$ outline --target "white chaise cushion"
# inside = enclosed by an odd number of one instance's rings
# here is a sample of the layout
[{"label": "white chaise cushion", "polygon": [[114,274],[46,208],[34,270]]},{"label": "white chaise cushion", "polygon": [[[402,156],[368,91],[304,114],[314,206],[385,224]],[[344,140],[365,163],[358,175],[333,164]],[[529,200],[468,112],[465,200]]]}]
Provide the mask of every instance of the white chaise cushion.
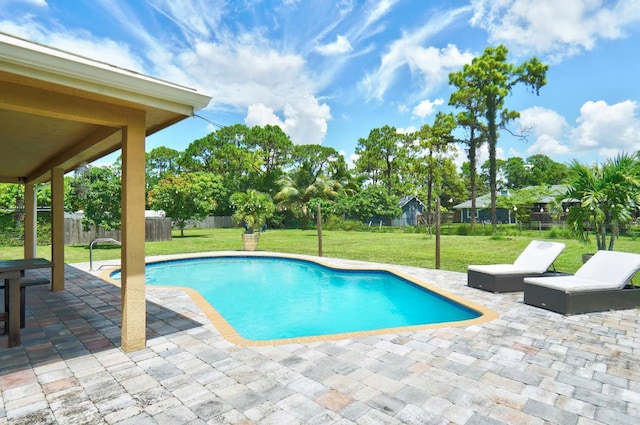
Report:
[{"label": "white chaise cushion", "polygon": [[523,279],[525,283],[532,284],[562,291],[566,293],[590,291],[603,291],[619,289],[619,285],[615,282],[609,282],[577,277],[575,276],[558,276],[556,277],[531,277]]},{"label": "white chaise cushion", "polygon": [[600,250],[577,271],[574,276],[589,279],[612,282],[616,284],[618,288],[623,288],[628,281],[640,270],[640,254],[612,251]]},{"label": "white chaise cushion", "polygon": [[566,246],[564,243],[533,240],[518,257],[513,264],[468,265],[468,270],[495,275],[522,274],[542,274],[547,271]]},{"label": "white chaise cushion", "polygon": [[590,259],[572,276],[536,277],[524,278],[525,283],[561,290],[566,293],[585,291],[596,291],[615,290],[624,288],[627,283],[640,269],[640,254],[600,250]]},{"label": "white chaise cushion", "polygon": [[565,243],[543,241],[533,240],[525,249],[514,262],[514,265],[520,267],[537,271],[539,273],[543,273],[548,270],[555,260],[565,248]]},{"label": "white chaise cushion", "polygon": [[538,269],[533,268],[529,267],[518,266],[514,264],[491,264],[489,265],[469,265],[468,270],[487,274],[492,275],[500,275],[523,274],[541,274]]}]

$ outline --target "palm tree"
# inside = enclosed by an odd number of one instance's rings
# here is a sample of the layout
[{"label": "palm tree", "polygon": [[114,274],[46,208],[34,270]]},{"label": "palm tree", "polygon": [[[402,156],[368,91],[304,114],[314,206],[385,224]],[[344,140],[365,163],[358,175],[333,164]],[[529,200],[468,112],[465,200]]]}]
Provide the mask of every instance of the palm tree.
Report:
[{"label": "palm tree", "polygon": [[245,225],[245,234],[253,234],[255,229],[262,227],[273,214],[275,207],[271,198],[268,194],[257,191],[253,189],[248,189],[244,192],[237,192],[232,195],[230,199],[232,206],[236,208],[232,217],[236,223]]},{"label": "palm tree", "polygon": [[[570,165],[570,184],[566,194],[566,198],[578,200],[580,204],[570,207],[566,223],[571,226],[578,239],[584,242],[588,242],[591,228],[595,232],[597,250],[613,250],[614,242],[618,234],[620,225],[631,221],[633,209],[640,204],[640,167],[638,159],[626,154],[622,154],[600,165],[588,167],[575,161]],[[607,228],[610,228],[610,237],[607,245]]]},{"label": "palm tree", "polygon": [[273,197],[278,202],[277,206],[279,210],[290,210],[295,216],[303,218],[303,227],[306,227],[310,216],[309,203],[313,198],[334,200],[341,189],[340,183],[324,176],[318,176],[311,185],[304,187],[299,187],[296,181],[289,176],[285,176],[277,182],[282,189]]}]

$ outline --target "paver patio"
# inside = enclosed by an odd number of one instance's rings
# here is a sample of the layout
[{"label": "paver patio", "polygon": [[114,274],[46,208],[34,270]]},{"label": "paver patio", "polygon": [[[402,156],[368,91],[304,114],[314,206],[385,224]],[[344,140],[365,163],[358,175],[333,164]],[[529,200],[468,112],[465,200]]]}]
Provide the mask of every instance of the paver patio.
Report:
[{"label": "paver patio", "polygon": [[[45,287],[29,288],[27,295],[27,327],[22,330],[22,345],[8,350],[6,336],[0,336],[0,424],[300,424],[640,424],[640,309],[566,317],[522,304],[522,293],[493,294],[466,287],[466,274],[409,267],[387,266],[498,311],[500,318],[485,324],[330,341],[260,347],[237,346],[223,339],[205,315],[183,290],[147,287],[148,348],[127,354],[120,349],[120,289],[88,271],[88,264],[66,266],[66,291],[53,293]],[[340,265],[366,263],[324,258],[324,262]]]}]

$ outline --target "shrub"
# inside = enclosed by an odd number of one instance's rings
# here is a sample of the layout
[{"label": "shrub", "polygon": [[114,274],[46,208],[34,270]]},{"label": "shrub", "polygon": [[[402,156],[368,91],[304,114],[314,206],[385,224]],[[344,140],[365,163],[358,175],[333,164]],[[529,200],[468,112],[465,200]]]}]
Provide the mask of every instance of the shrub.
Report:
[{"label": "shrub", "polygon": [[415,233],[419,233],[421,232],[421,228],[418,226],[404,226],[402,229],[403,233],[408,233],[410,234]]},{"label": "shrub", "polygon": [[363,226],[364,225],[360,222],[355,220],[344,220],[340,225],[340,229],[347,231],[357,230],[361,230]]},{"label": "shrub", "polygon": [[468,226],[463,224],[457,227],[457,234],[461,236],[466,236],[469,234],[470,230],[470,226]]},{"label": "shrub", "polygon": [[334,215],[330,215],[327,219],[325,226],[326,226],[327,230],[336,230],[340,229],[344,222],[344,220],[339,216]]},{"label": "shrub", "polygon": [[626,232],[633,240],[636,240],[639,236],[640,238],[640,226],[635,225],[629,227]]}]

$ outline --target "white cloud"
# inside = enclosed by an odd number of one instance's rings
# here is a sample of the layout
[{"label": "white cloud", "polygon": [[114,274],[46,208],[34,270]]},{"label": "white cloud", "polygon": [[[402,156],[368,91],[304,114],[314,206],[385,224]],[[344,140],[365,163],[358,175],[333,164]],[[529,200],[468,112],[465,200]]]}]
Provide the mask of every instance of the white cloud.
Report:
[{"label": "white cloud", "polygon": [[444,99],[439,98],[432,101],[426,99],[421,102],[413,108],[413,115],[420,118],[424,118],[434,113],[436,107],[444,104]]},{"label": "white cloud", "polygon": [[46,0],[4,0],[4,4],[3,6],[7,7],[6,3],[21,3],[33,6],[46,8],[49,6],[48,5]]},{"label": "white cloud", "polygon": [[198,88],[213,96],[211,107],[221,107],[225,105],[238,109],[249,108],[245,121],[249,125],[278,124],[294,143],[301,144],[321,143],[327,133],[327,121],[331,118],[330,107],[324,103],[320,104],[312,93],[316,92],[315,84],[306,72],[304,59],[298,55],[281,53],[255,40],[249,40],[248,44],[225,45],[209,42],[198,42],[193,51],[186,51],[179,56],[179,68],[188,72],[188,77],[196,82]]},{"label": "white cloud", "polygon": [[552,110],[536,106],[531,108],[526,109],[520,112],[519,125],[520,123],[520,131],[533,131],[536,135],[549,134],[555,137],[560,137],[568,125],[564,117]]},{"label": "white cloud", "polygon": [[419,129],[415,126],[409,126],[405,128],[398,128],[396,129],[396,133],[401,134],[409,134],[414,133]]},{"label": "white cloud", "polygon": [[584,103],[574,126],[569,125],[563,116],[552,110],[539,107],[530,108],[522,111],[519,121],[520,130],[529,129],[533,137],[529,136],[533,143],[527,150],[527,155],[542,154],[552,157],[557,156],[579,156],[588,153],[592,153],[602,158],[608,158],[622,152],[634,152],[640,150],[640,118],[638,114],[638,104],[634,101],[627,100],[610,106],[606,101],[589,101]]},{"label": "white cloud", "polygon": [[468,162],[468,158],[465,151],[460,145],[456,144],[452,146],[452,158],[455,165],[458,170],[461,170],[462,166],[464,162]]},{"label": "white cloud", "polygon": [[449,44],[444,48],[440,49],[432,47],[424,48],[415,48],[408,52],[407,60],[412,73],[418,73],[423,76],[425,90],[428,91],[437,86],[448,83],[448,76],[450,72],[459,70],[465,64],[470,63],[473,58],[473,54],[469,52],[460,52],[456,46]]},{"label": "white cloud", "polygon": [[185,50],[178,58],[179,69],[184,70],[202,90],[213,96],[213,103],[230,105],[243,108],[256,103],[263,103],[277,110],[282,109],[291,97],[298,97],[301,93],[314,93],[314,84],[306,74],[304,68],[305,62],[301,56],[292,54],[283,54],[266,46],[253,42],[245,44],[227,45],[203,41],[196,44],[194,50]]},{"label": "white cloud", "polygon": [[471,0],[474,14],[469,23],[488,31],[490,44],[505,43],[518,55],[544,55],[551,61],[556,62],[585,50],[591,50],[599,39],[612,39],[624,36],[625,28],[635,26],[640,20],[640,6],[637,0],[619,0],[605,4],[598,0]]},{"label": "white cloud", "polygon": [[527,152],[529,155],[538,154],[543,154],[548,156],[559,155],[564,155],[570,153],[570,147],[560,141],[565,139],[569,126],[564,117],[552,110],[540,107],[533,107],[523,110],[520,114],[519,123],[520,127],[519,132],[524,133],[529,138],[532,133],[535,142],[528,148]]},{"label": "white cloud", "polygon": [[45,0],[18,0],[16,1],[21,2],[29,4],[40,7],[48,7],[47,1]]},{"label": "white cloud", "polygon": [[372,5],[369,9],[367,16],[367,20],[365,26],[368,26],[378,21],[391,10],[393,6],[399,0],[379,0]]},{"label": "white cloud", "polygon": [[247,115],[245,119],[245,123],[250,126],[263,126],[267,124],[278,125],[292,140],[296,144],[321,144],[327,132],[327,122],[331,117],[329,107],[325,104],[319,104],[317,100],[312,96],[304,96],[286,104],[283,109],[284,120],[280,118],[273,109],[260,103],[249,106]]},{"label": "white cloud", "polygon": [[87,57],[138,72],[144,72],[144,60],[133,53],[127,45],[108,39],[94,37],[90,34],[83,31],[54,32],[36,23],[29,21],[18,22],[0,21],[0,31],[50,46],[78,55]]},{"label": "white cloud", "polygon": [[341,54],[346,53],[352,50],[352,47],[347,38],[339,34],[335,42],[323,45],[317,45],[316,50],[321,54],[327,56],[332,56]]},{"label": "white cloud", "polygon": [[380,66],[375,72],[367,74],[361,82],[361,85],[369,99],[374,99],[382,100],[386,92],[397,80],[399,72],[406,66],[418,80],[424,95],[447,81],[449,72],[456,70],[473,59],[473,54],[460,52],[456,46],[449,45],[441,49],[423,46],[430,37],[440,32],[462,15],[467,12],[469,8],[459,8],[444,14],[434,16],[431,20],[414,32],[403,32],[402,37],[391,44],[387,52],[382,55]]},{"label": "white cloud", "polygon": [[577,149],[584,150],[596,150],[602,155],[608,155],[612,152],[619,153],[623,151],[634,152],[640,149],[640,118],[637,113],[637,102],[628,100],[610,106],[604,101],[588,101],[580,108],[580,115],[576,120],[577,126],[572,132],[571,137]]},{"label": "white cloud", "polygon": [[355,165],[358,160],[359,160],[360,156],[360,155],[353,153],[349,156],[347,163],[350,169],[355,169]]},{"label": "white cloud", "polygon": [[555,155],[566,155],[571,152],[571,148],[556,138],[546,134],[538,136],[534,144],[527,149],[528,155],[541,154],[551,157]]},{"label": "white cloud", "polygon": [[[465,149],[459,145],[453,145],[452,150],[453,148],[452,156],[454,162],[459,170],[462,166],[462,164],[469,161],[467,153]],[[481,168],[484,163],[489,160],[489,153],[487,143],[481,145],[478,149],[476,159],[477,171],[481,173]],[[506,159],[504,149],[497,145],[496,150],[496,159]]]},{"label": "white cloud", "polygon": [[[331,117],[329,105],[320,102],[314,97],[318,90],[317,84],[307,68],[304,57],[294,53],[283,53],[274,47],[272,42],[250,32],[239,33],[234,40],[224,39],[220,42],[208,41],[198,38],[191,44],[166,43],[140,26],[134,17],[121,23],[127,31],[139,27],[137,38],[146,48],[146,57],[135,56],[128,45],[109,39],[95,37],[86,32],[77,30],[52,30],[49,26],[32,21],[26,18],[22,21],[0,21],[0,30],[18,36],[143,73],[149,74],[194,88],[213,97],[210,107],[237,112],[246,111],[249,106],[260,104],[283,116],[283,130],[297,143],[321,143],[327,133],[327,122]],[[126,15],[126,10],[103,2],[107,16],[116,19]],[[210,27],[216,18],[209,17],[196,25],[198,34],[207,34],[205,27]],[[174,7],[163,12],[175,21],[188,24]],[[198,0],[185,3],[185,8],[191,10],[198,7]],[[257,110],[253,110],[248,116],[254,117]],[[157,0],[154,7],[159,8]]]},{"label": "white cloud", "polygon": [[251,127],[256,126],[263,127],[267,125],[276,125],[282,128],[284,124],[280,118],[275,114],[274,110],[268,107],[261,103],[256,104],[248,106],[247,116],[245,118],[245,123]]},{"label": "white cloud", "polygon": [[[183,0],[179,1],[171,0],[153,0],[148,2],[158,11],[178,25],[187,34],[195,34],[201,38],[208,38],[213,33],[217,32],[222,27],[221,22],[224,17],[226,9],[225,4],[223,0]],[[100,0],[110,2],[112,0]]]}]

